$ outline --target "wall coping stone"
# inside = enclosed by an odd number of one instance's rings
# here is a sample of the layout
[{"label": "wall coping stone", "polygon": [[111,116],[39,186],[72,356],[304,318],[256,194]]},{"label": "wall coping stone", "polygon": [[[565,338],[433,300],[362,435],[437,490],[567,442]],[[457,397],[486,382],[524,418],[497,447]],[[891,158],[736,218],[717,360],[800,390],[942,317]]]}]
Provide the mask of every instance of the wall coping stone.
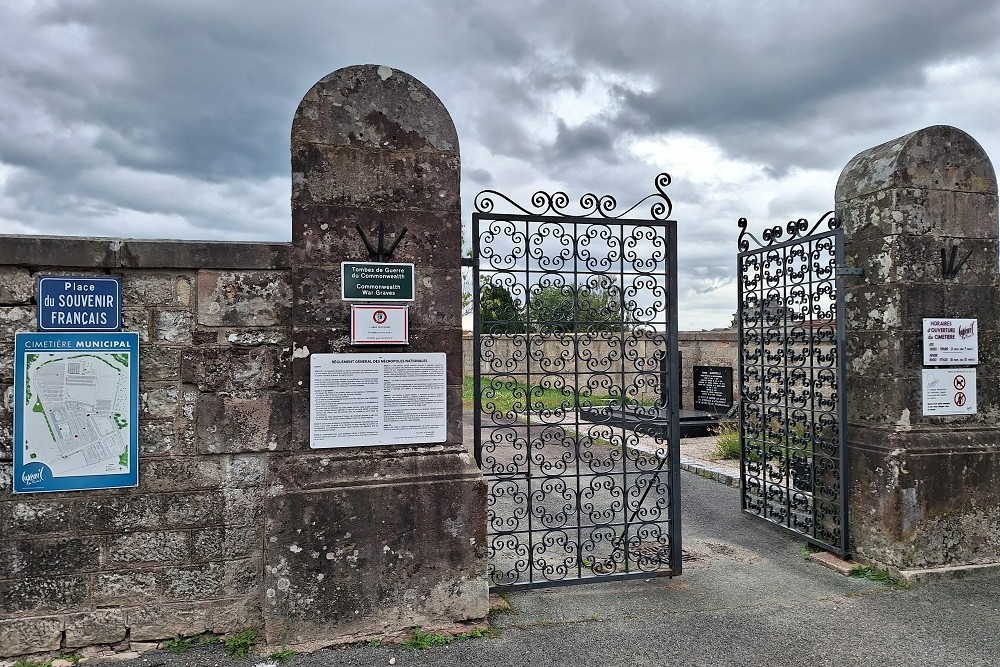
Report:
[{"label": "wall coping stone", "polygon": [[291,244],[266,242],[162,240],[26,235],[0,235],[0,266],[75,267],[94,269],[140,268],[145,269],[169,268],[220,269],[288,269]]}]

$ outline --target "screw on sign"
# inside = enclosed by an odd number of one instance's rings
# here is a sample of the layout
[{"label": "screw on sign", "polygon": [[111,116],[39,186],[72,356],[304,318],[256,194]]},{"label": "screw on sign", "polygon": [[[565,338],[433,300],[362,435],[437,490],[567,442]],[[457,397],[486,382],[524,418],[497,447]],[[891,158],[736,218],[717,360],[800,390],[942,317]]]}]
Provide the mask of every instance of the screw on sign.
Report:
[{"label": "screw on sign", "polygon": [[966,395],[960,391],[955,394],[954,401],[956,406],[960,407],[964,406],[967,400]]},{"label": "screw on sign", "polygon": [[956,375],[953,381],[953,384],[956,390],[961,391],[966,387],[966,378],[962,375]]}]

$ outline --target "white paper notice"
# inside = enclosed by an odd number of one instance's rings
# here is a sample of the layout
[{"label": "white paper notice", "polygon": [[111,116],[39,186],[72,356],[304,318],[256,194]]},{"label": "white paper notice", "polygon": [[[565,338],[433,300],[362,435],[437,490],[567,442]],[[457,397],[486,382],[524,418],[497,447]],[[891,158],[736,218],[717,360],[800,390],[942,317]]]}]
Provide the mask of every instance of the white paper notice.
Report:
[{"label": "white paper notice", "polygon": [[446,410],[446,355],[442,353],[425,354],[311,354],[310,448],[323,448],[444,442],[447,437]]},{"label": "white paper notice", "polygon": [[923,365],[957,365],[978,364],[978,328],[976,319],[930,318],[923,318]]},{"label": "white paper notice", "polygon": [[961,369],[923,369],[922,374],[923,414],[927,416],[942,415],[968,415],[975,414],[977,410],[976,369],[971,368]]}]

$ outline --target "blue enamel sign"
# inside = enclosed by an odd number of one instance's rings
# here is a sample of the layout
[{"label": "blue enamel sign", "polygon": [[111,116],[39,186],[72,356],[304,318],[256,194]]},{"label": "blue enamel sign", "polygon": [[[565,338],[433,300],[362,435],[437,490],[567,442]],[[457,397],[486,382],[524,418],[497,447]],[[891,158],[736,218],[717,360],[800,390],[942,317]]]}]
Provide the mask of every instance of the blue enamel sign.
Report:
[{"label": "blue enamel sign", "polygon": [[121,279],[114,277],[43,276],[39,278],[37,294],[37,326],[39,331],[118,331],[121,327]]},{"label": "blue enamel sign", "polygon": [[138,485],[138,332],[117,333],[16,333],[15,340],[13,490],[17,493],[27,493],[133,487]]}]

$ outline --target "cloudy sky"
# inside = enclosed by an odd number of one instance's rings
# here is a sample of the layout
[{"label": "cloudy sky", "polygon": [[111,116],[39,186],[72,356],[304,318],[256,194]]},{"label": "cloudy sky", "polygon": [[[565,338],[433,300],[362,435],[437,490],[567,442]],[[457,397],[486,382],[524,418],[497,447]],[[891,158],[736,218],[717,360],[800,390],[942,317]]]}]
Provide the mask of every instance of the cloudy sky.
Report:
[{"label": "cloudy sky", "polygon": [[831,207],[837,176],[846,162],[859,151],[928,125],[949,123],[971,133],[996,160],[1000,150],[1000,0],[507,0],[4,0],[0,5],[0,233],[287,241],[290,237],[289,129],[295,107],[316,80],[345,65],[377,63],[408,71],[434,90],[450,110],[458,129],[463,159],[464,218],[469,221],[474,193],[492,187],[525,201],[535,190],[614,194],[622,205],[653,191],[654,175],[667,170],[680,237],[680,325],[689,329],[725,327],[735,309],[735,221],[745,215],[755,229],[801,217],[816,218]]}]

